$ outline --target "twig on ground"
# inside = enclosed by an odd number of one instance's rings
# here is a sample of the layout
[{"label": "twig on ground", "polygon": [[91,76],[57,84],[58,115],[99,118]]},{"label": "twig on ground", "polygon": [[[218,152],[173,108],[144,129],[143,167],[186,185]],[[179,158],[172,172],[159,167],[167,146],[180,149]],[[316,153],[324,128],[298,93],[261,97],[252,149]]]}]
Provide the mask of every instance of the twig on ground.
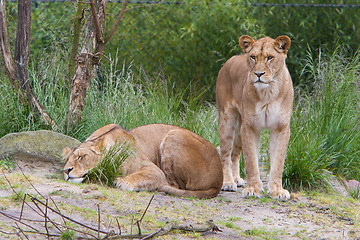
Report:
[{"label": "twig on ground", "polygon": [[[23,235],[25,238],[29,240],[29,239],[23,231],[18,225],[19,224],[15,223],[17,227]],[[19,233],[20,238],[21,236]],[[22,239],[23,238],[21,238],[21,239]]]},{"label": "twig on ground", "polygon": [[[46,200],[45,203],[29,194],[25,194],[23,198],[18,194],[2,170],[2,172],[11,189],[22,201],[20,216],[16,217],[1,211],[0,214],[14,221],[16,225],[14,228],[15,233],[9,233],[0,230],[0,233],[9,234],[17,234],[22,240],[23,236],[28,239],[26,234],[33,234],[47,236],[47,238],[54,237],[59,237],[63,232],[62,228],[74,231],[83,235],[81,239],[101,239],[99,234],[106,234],[102,239],[148,239],[164,235],[168,233],[172,230],[176,230],[196,232],[205,232],[209,231],[218,232],[222,232],[211,220],[206,222],[205,224],[195,224],[197,225],[187,224],[182,225],[180,224],[166,223],[164,227],[160,228],[154,232],[149,234],[143,234],[141,230],[141,224],[155,196],[155,193],[149,201],[140,219],[134,223],[134,216],[132,216],[131,227],[131,231],[130,235],[122,235],[121,227],[117,218],[116,219],[118,230],[118,234],[114,236],[114,230],[110,230],[111,222],[109,224],[108,231],[101,231],[101,218],[100,205],[97,203],[98,215],[98,224],[97,229],[75,220],[61,213],[54,200],[50,198],[55,206],[56,210],[49,205],[48,198],[45,198],[35,187],[22,171],[24,176],[31,186],[40,196]],[[23,217],[25,204],[33,211],[45,220],[28,219]],[[66,220],[70,221],[79,226],[97,233],[97,236],[68,226]],[[49,215],[49,210],[53,213],[61,217],[64,223],[64,225],[51,219]],[[46,232],[42,232],[27,222],[33,222],[44,223],[43,227],[45,228]],[[49,221],[60,233],[50,233],[48,226]],[[133,225],[137,225],[138,229],[138,234],[133,234]],[[29,230],[21,229],[18,223],[30,229]],[[28,197],[34,206],[37,206],[35,208],[26,201]],[[45,207],[44,211],[41,207]]]}]

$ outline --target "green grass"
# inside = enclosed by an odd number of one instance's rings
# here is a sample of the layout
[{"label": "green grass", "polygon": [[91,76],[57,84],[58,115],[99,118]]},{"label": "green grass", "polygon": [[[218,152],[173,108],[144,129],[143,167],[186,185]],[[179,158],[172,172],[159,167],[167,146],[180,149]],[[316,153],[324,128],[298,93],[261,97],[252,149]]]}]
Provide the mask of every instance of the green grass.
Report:
[{"label": "green grass", "polygon": [[96,181],[94,182],[99,182],[103,185],[107,185],[112,186],[116,178],[121,175],[121,171],[120,167],[123,162],[132,154],[130,148],[129,144],[125,143],[121,144],[117,144],[111,147],[107,153],[102,157],[98,165],[91,169],[86,176],[86,179],[91,182]]},{"label": "green grass", "polygon": [[75,232],[71,230],[67,230],[63,232],[62,232],[60,236],[60,239],[63,240],[70,240],[74,239],[75,235]]},{"label": "green grass", "polygon": [[326,188],[327,184],[326,174],[325,170],[331,171],[335,175],[349,179],[360,179],[360,159],[358,158],[360,151],[360,147],[359,116],[358,118],[360,96],[358,83],[360,68],[360,58],[359,53],[355,54],[352,58],[348,59],[343,58],[342,50],[338,49],[335,53],[327,57],[319,55],[319,59],[316,60],[309,58],[307,69],[312,75],[314,80],[313,90],[299,95],[295,105],[291,125],[291,136],[289,144],[284,174],[284,186],[293,190],[298,189]]},{"label": "green grass", "polygon": [[10,171],[15,168],[15,163],[12,159],[11,157],[7,157],[7,158],[0,159],[0,169],[4,169]]}]

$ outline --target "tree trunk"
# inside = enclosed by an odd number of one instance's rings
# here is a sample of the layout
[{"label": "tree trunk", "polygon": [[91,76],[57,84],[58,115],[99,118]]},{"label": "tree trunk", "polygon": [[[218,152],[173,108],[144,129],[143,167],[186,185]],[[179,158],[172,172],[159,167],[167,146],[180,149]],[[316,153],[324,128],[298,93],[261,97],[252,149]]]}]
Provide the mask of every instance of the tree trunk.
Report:
[{"label": "tree trunk", "polygon": [[73,29],[74,34],[71,52],[70,53],[68,69],[68,74],[69,84],[70,86],[70,78],[71,80],[75,73],[76,62],[76,58],[79,46],[82,22],[84,18],[85,3],[78,1],[76,14],[74,24],[74,31]]},{"label": "tree trunk", "polygon": [[14,87],[18,88],[17,79],[11,52],[11,48],[9,40],[8,32],[7,27],[7,21],[5,9],[6,9],[5,4],[5,0],[0,0],[0,32],[1,50],[3,58],[3,60],[7,74],[9,77],[10,82],[13,86]]},{"label": "tree trunk", "polygon": [[34,93],[31,85],[29,79],[28,66],[30,49],[29,51],[31,20],[31,0],[18,0],[18,17],[15,47],[15,63],[12,58],[9,38],[8,34],[6,21],[5,0],[0,0],[0,34],[1,48],[3,59],[8,76],[13,88],[18,90],[21,98],[24,104],[30,104],[30,106],[38,112],[45,123],[52,126],[56,131],[57,127],[56,124],[50,117],[39,102]]},{"label": "tree trunk", "polygon": [[[75,125],[82,121],[82,113],[84,109],[85,105],[85,100],[89,86],[94,74],[94,70],[97,64],[99,64],[104,49],[102,45],[104,42],[100,43],[100,48],[99,47],[99,40],[96,36],[103,33],[98,33],[99,28],[95,28],[94,19],[94,15],[91,15],[88,22],[84,39],[84,43],[81,52],[76,59],[75,73],[73,77],[71,83],[71,89],[67,114],[67,133],[70,133]],[[107,0],[97,0],[95,5],[96,7],[95,11],[97,23],[100,26],[104,19],[105,5],[106,7]],[[99,53],[99,48],[101,51]]]}]

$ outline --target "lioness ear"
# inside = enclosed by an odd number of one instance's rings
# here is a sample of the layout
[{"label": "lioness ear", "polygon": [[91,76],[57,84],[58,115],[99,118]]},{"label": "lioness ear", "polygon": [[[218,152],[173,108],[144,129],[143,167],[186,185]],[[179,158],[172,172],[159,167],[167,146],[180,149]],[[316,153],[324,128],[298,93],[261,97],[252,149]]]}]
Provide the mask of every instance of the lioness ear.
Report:
[{"label": "lioness ear", "polygon": [[65,147],[63,150],[63,156],[65,156],[69,153],[71,149],[69,147]]},{"label": "lioness ear", "polygon": [[284,52],[286,54],[289,48],[290,48],[291,42],[290,38],[284,35],[282,36],[280,36],[275,39],[275,48],[279,53]]},{"label": "lioness ear", "polygon": [[239,44],[242,49],[244,53],[248,53],[252,48],[252,44],[256,41],[254,39],[247,35],[244,35],[239,38]]}]

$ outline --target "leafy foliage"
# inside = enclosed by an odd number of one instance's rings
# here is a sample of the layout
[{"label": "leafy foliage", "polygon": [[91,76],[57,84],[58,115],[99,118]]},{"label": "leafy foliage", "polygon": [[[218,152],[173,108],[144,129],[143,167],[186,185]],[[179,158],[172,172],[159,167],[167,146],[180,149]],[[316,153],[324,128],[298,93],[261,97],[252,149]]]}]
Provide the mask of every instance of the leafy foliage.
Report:
[{"label": "leafy foliage", "polygon": [[206,99],[213,99],[215,82],[218,72],[224,62],[233,55],[241,52],[238,42],[239,36],[243,34],[258,35],[261,29],[256,24],[252,17],[246,15],[244,5],[240,4],[236,0],[226,1],[215,0],[209,1],[203,1],[185,0],[180,5],[170,4],[164,4],[148,8],[141,8],[128,11],[119,28],[120,30],[109,45],[114,56],[114,49],[118,49],[118,57],[137,66],[141,65],[146,71],[151,73],[159,71],[160,64],[164,72],[168,73],[177,86],[183,89],[189,86],[188,92],[194,91],[198,94],[202,92],[205,86],[206,92],[202,97]]},{"label": "leafy foliage", "polygon": [[[292,75],[295,85],[312,85],[312,75],[301,75],[302,69],[306,63],[307,55],[306,50],[309,45],[313,49],[317,49],[321,48],[327,51],[334,51],[338,44],[345,44],[356,51],[358,48],[358,44],[360,37],[360,9],[356,7],[337,7],[310,7],[303,4],[359,4],[358,0],[304,0],[300,1],[296,0],[265,0],[261,3],[292,4],[298,4],[297,7],[270,6],[266,7],[248,7],[248,13],[254,16],[258,16],[257,23],[263,30],[262,34],[274,37],[281,35],[287,35],[293,40],[288,55],[287,64]],[[311,53],[313,58],[317,56],[315,51]],[[252,0],[248,2],[260,2]]]}]

